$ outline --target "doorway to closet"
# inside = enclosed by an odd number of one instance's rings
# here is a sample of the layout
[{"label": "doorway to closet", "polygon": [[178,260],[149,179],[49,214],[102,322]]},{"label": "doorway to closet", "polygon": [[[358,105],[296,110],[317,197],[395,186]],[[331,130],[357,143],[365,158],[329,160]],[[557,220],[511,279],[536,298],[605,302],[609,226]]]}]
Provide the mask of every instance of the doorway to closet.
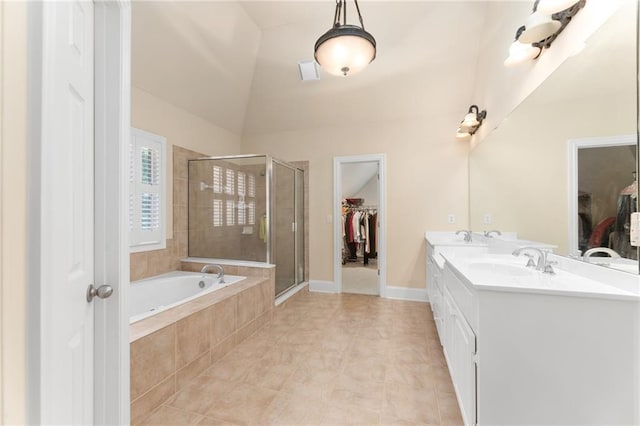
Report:
[{"label": "doorway to closet", "polygon": [[362,156],[339,157],[335,159],[334,167],[335,183],[334,199],[335,213],[335,269],[334,273],[335,281],[340,292],[347,293],[383,296],[384,244],[383,228],[384,210],[384,155],[366,155]]}]

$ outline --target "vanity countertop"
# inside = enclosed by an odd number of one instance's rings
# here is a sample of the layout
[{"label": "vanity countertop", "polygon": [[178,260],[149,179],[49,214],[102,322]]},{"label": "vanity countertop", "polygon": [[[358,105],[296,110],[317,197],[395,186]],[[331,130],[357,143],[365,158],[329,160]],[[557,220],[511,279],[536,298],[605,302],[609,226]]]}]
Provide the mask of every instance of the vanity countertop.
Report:
[{"label": "vanity countertop", "polygon": [[633,300],[640,301],[640,277],[614,270],[592,270],[598,266],[590,265],[553,255],[549,255],[549,260],[559,262],[555,267],[556,274],[546,274],[526,266],[526,258],[503,254],[457,252],[453,250],[443,250],[439,254],[458,277],[477,290],[491,290],[599,298]]}]

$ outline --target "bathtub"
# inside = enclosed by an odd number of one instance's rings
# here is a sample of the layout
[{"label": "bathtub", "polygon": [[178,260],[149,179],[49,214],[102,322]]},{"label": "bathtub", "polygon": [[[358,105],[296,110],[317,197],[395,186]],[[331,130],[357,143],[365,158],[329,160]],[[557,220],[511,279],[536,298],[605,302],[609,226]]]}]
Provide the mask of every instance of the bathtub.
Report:
[{"label": "bathtub", "polygon": [[[196,272],[174,271],[146,279],[132,282],[129,294],[129,308],[130,324],[187,302],[203,295],[225,287],[245,279],[243,276],[225,275],[223,284],[217,284],[217,274],[205,274]],[[201,289],[201,282],[205,284]]]}]

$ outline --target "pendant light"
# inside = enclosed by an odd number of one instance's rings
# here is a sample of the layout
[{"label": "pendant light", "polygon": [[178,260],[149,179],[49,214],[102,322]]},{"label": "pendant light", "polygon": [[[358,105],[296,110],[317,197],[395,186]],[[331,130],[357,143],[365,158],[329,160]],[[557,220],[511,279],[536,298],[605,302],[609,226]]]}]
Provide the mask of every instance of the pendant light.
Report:
[{"label": "pendant light", "polygon": [[357,0],[354,0],[359,20],[360,26],[347,24],[346,0],[336,0],[336,5],[333,26],[316,41],[314,51],[314,56],[319,65],[332,75],[352,75],[362,70],[376,58],[376,42],[373,36],[365,30]]}]

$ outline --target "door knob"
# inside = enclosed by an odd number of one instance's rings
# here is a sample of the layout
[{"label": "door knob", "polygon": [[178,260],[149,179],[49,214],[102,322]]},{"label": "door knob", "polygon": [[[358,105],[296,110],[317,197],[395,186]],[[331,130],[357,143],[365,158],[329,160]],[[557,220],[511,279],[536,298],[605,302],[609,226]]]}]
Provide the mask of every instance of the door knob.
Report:
[{"label": "door knob", "polygon": [[113,288],[108,285],[103,285],[97,288],[92,284],[91,283],[87,289],[86,296],[87,302],[91,302],[96,295],[98,298],[105,299],[111,296],[113,292]]}]

